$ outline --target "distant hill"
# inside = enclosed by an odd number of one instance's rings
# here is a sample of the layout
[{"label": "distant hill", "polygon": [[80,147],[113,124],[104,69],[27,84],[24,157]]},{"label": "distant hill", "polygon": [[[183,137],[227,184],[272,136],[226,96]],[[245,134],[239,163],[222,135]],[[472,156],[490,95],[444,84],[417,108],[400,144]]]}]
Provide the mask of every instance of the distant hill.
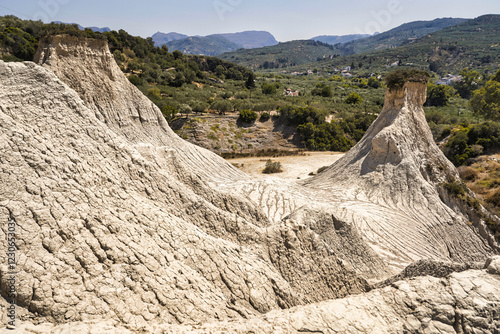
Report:
[{"label": "distant hill", "polygon": [[101,32],[99,33],[108,32],[112,30],[108,27],[102,27],[104,28],[96,27],[86,27],[88,28],[95,32]]},{"label": "distant hill", "polygon": [[112,31],[111,30],[109,27],[101,27],[103,28],[97,27],[83,27],[82,25],[75,23],[67,23],[59,21],[53,21],[54,23],[61,24],[71,24],[76,25],[78,26],[80,30],[85,30],[86,28],[90,29],[95,32],[100,32],[100,33]]},{"label": "distant hill", "polygon": [[246,49],[256,48],[275,45],[279,43],[272,34],[266,31],[246,31],[244,32],[234,33],[220,34],[216,34],[223,37],[224,37],[230,41],[237,44]]},{"label": "distant hill", "polygon": [[188,37],[190,36],[174,32],[167,33],[157,32],[152,37],[153,41],[155,44],[155,46],[160,46],[172,41],[183,39]]},{"label": "distant hill", "polygon": [[286,42],[271,46],[253,49],[241,49],[234,52],[225,53],[218,56],[219,58],[240,64],[248,67],[252,69],[266,69],[283,68],[325,59],[329,59],[336,56],[337,54],[333,46],[322,42],[310,40],[298,40],[296,41]]},{"label": "distant hill", "polygon": [[468,20],[458,25],[448,27],[412,41],[407,41],[404,45],[394,48],[375,51],[335,58],[318,63],[305,64],[302,68],[309,68],[314,67],[328,71],[347,65],[353,64],[357,70],[362,70],[372,72],[379,72],[391,64],[416,67],[426,70],[430,70],[439,74],[456,73],[466,67],[473,68],[494,73],[500,68],[500,15],[485,15],[472,20]]},{"label": "distant hill", "polygon": [[341,43],[345,43],[362,38],[370,37],[372,35],[366,34],[353,34],[349,35],[325,35],[317,36],[310,39],[313,40],[318,41],[329,44],[334,45]]},{"label": "distant hill", "polygon": [[171,41],[165,44],[170,51],[178,50],[185,54],[213,56],[241,48],[241,45],[231,42],[227,38],[217,35],[211,35],[209,36],[201,37],[195,36],[177,40]]},{"label": "distant hill", "polygon": [[[342,38],[353,38],[361,35],[335,36],[318,36],[322,41],[309,40],[310,44],[304,43],[307,41],[295,41],[283,43],[274,46],[248,50],[239,50],[233,53],[224,54],[219,56],[220,58],[236,62],[254,69],[264,69],[281,68],[291,66],[300,65],[309,62],[332,59],[342,56],[369,52],[397,47],[409,43],[413,42],[417,39],[445,28],[467,22],[468,19],[444,18],[431,21],[418,21],[404,24],[398,27],[386,32],[368,37],[360,38],[341,44],[330,45],[335,41],[335,37]],[[325,40],[329,40],[331,43],[325,44]]]},{"label": "distant hill", "polygon": [[418,21],[407,23],[385,32],[361,39],[357,39],[343,44],[339,46],[340,52],[344,55],[348,55],[396,47],[412,41],[419,38],[443,29],[448,27],[457,25],[466,22],[468,19],[454,18],[442,18],[429,21]]},{"label": "distant hill", "polygon": [[174,33],[165,34],[160,32],[155,33],[152,37],[156,46],[166,45],[170,50],[178,50],[184,53],[190,54],[205,55],[213,56],[243,48],[250,49],[279,44],[272,34],[266,31],[243,31],[245,32],[216,34],[205,36],[190,36]]}]

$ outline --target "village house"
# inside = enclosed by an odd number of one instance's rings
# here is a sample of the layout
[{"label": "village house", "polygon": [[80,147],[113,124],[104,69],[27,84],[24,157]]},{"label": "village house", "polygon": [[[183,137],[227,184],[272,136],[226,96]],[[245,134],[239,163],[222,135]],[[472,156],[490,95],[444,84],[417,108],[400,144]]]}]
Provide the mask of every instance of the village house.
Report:
[{"label": "village house", "polygon": [[291,91],[293,90],[289,88],[284,91],[284,96],[299,96],[299,92],[298,90],[296,91]]},{"label": "village house", "polygon": [[450,86],[454,83],[462,81],[463,77],[460,75],[455,75],[449,74],[445,76],[436,81],[436,85],[445,85]]}]

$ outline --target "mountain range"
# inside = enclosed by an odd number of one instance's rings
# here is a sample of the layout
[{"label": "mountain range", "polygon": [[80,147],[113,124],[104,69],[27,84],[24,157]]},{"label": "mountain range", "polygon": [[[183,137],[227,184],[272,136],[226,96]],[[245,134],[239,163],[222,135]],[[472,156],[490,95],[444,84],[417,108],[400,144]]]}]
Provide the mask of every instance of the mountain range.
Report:
[{"label": "mountain range", "polygon": [[225,53],[218,56],[219,58],[237,63],[248,67],[252,69],[269,69],[282,68],[314,62],[320,59],[322,60],[326,58],[334,57],[337,53],[333,45],[327,44],[322,42],[311,40],[296,40],[277,44],[277,45],[260,48],[250,49],[242,49],[232,52]]},{"label": "mountain range", "polygon": [[272,34],[266,31],[245,31],[236,33],[213,34],[206,36],[189,36],[172,32],[167,34],[159,32],[155,33],[152,38],[156,46],[166,45],[171,50],[178,50],[186,54],[193,54],[213,56],[243,48],[247,49],[264,47],[279,44]]},{"label": "mountain range", "polygon": [[[314,68],[327,71],[331,71],[337,68],[349,65],[353,68],[362,68],[366,71],[376,72],[392,64],[417,66],[424,69],[436,72],[455,72],[467,67],[482,67],[486,69],[495,67],[499,63],[500,53],[497,46],[500,32],[500,15],[485,15],[474,19],[447,18],[407,23],[383,33],[332,46],[331,50],[325,50],[321,44],[305,47],[289,42],[274,46],[264,48],[226,53],[218,57],[255,69],[265,69],[268,63],[278,64],[280,68],[290,67],[290,63],[296,65],[295,71]],[[307,56],[312,54],[316,56],[308,59]],[[279,61],[287,58],[286,62]],[[305,40],[300,43],[305,44]]]},{"label": "mountain range", "polygon": [[411,38],[396,47],[390,47],[386,41],[379,44],[373,44],[363,52],[359,51],[364,48],[354,44],[354,54],[332,59],[314,65],[319,68],[330,69],[349,64],[355,64],[358,68],[361,66],[370,71],[383,68],[391,64],[406,65],[420,68],[441,74],[457,72],[466,67],[480,69],[487,71],[496,71],[500,65],[500,49],[498,45],[500,34],[500,15],[485,15],[434,32],[415,39]]},{"label": "mountain range", "polygon": [[468,21],[467,19],[455,18],[441,18],[430,21],[417,21],[404,24],[385,32],[368,37],[369,38],[356,39],[338,46],[342,55],[355,54],[396,47],[400,46],[406,43],[448,27],[457,25]]},{"label": "mountain range", "polygon": [[155,44],[155,46],[160,46],[172,41],[183,39],[188,37],[190,36],[174,32],[166,33],[158,32],[154,34],[153,33],[152,38]]},{"label": "mountain range", "polygon": [[311,40],[319,41],[325,43],[329,44],[334,45],[341,43],[345,43],[353,41],[359,39],[364,38],[372,36],[368,34],[351,34],[349,35],[322,35],[311,38]]},{"label": "mountain range", "polygon": [[[85,27],[79,24],[75,23],[68,23],[71,24],[76,24],[80,30],[90,29],[95,32],[100,32],[100,33],[104,32],[108,32],[112,30],[108,27],[98,27],[94,26],[90,27]],[[53,21],[53,23],[62,24],[69,24],[61,21],[60,21]]]}]

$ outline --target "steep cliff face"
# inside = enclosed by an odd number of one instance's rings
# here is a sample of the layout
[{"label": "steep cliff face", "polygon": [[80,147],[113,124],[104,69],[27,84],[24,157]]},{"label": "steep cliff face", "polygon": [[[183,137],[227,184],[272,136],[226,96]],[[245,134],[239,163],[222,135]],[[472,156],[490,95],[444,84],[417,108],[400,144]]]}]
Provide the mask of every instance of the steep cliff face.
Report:
[{"label": "steep cliff face", "polygon": [[53,71],[59,79],[75,90],[88,108],[94,111],[95,116],[113,130],[121,134],[133,143],[151,143],[160,146],[167,144],[171,145],[174,135],[164,118],[151,101],[144,96],[140,91],[127,80],[115,62],[106,42],[102,40],[90,39],[85,39],[64,35],[52,37],[41,41],[33,61]]},{"label": "steep cliff face", "polygon": [[173,133],[159,109],[146,97],[125,77],[116,63],[105,40],[85,39],[64,35],[51,37],[41,42],[33,61],[53,71],[57,77],[71,88],[76,91],[87,107],[93,111],[97,119],[104,123],[116,133],[121,135],[132,144],[146,156],[155,157],[157,147],[165,147],[169,150],[168,154],[174,156],[180,165],[194,175],[201,176],[205,179],[213,182],[245,179],[247,176],[229,164],[225,163],[214,154],[209,151],[183,141]]}]

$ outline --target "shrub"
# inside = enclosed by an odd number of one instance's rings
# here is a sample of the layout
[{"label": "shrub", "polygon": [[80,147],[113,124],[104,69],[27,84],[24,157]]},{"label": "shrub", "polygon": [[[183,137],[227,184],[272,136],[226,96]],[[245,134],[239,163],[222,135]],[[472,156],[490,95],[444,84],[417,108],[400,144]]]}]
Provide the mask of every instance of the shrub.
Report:
[{"label": "shrub", "polygon": [[496,120],[500,120],[500,82],[496,80],[500,80],[500,69],[492,80],[488,81],[485,86],[473,92],[473,96],[469,103],[472,110],[475,114],[483,116],[488,119]]},{"label": "shrub", "polygon": [[451,134],[451,128],[449,127],[445,127],[442,131],[439,137],[440,141],[441,140],[447,137]]},{"label": "shrub", "polygon": [[427,72],[415,69],[399,69],[389,73],[385,78],[386,86],[391,90],[395,89],[402,88],[406,82],[414,82],[427,84],[429,80],[430,76]]},{"label": "shrub", "polygon": [[324,122],[328,113],[324,110],[320,110],[313,107],[303,107],[285,106],[277,109],[282,120],[289,124],[294,125],[298,125],[307,123],[320,124]]},{"label": "shrub", "polygon": [[263,173],[267,174],[278,173],[283,172],[282,167],[280,162],[275,162],[269,159],[268,161],[267,159],[266,165],[263,171]]},{"label": "shrub", "polygon": [[379,80],[378,79],[374,77],[370,77],[368,80],[368,86],[372,88],[380,88],[381,84]]},{"label": "shrub", "polygon": [[346,138],[342,129],[337,123],[324,123],[317,125],[310,123],[302,124],[297,127],[297,131],[301,136],[307,148],[311,150],[324,151],[341,151],[345,152],[351,148],[354,144],[347,138]]},{"label": "shrub", "polygon": [[433,122],[436,124],[450,124],[451,122],[450,118],[449,116],[442,113],[443,112],[435,111],[431,111],[425,114],[427,122]]},{"label": "shrub", "polygon": [[315,89],[310,93],[315,96],[329,97],[333,97],[332,87],[331,86],[327,86],[323,84],[318,84]]},{"label": "shrub", "polygon": [[168,122],[169,122],[174,119],[178,111],[175,107],[168,105],[166,105],[161,108],[161,111],[167,121]]},{"label": "shrub", "polygon": [[192,107],[192,111],[196,113],[203,113],[205,110],[207,106],[204,103],[200,102],[196,102]]},{"label": "shrub", "polygon": [[142,79],[135,75],[130,75],[129,80],[133,85],[138,86],[143,84],[143,80]]},{"label": "shrub", "polygon": [[192,108],[188,105],[186,104],[182,104],[181,106],[180,104],[179,111],[182,115],[183,114],[187,115],[191,113],[192,112]]},{"label": "shrub", "polygon": [[148,98],[153,99],[161,99],[161,94],[160,90],[156,87],[155,87],[147,90],[146,95]]},{"label": "shrub", "polygon": [[255,111],[245,110],[240,111],[240,112],[238,120],[244,123],[250,123],[254,122],[257,118],[257,113],[253,112]]},{"label": "shrub", "polygon": [[273,95],[277,93],[277,84],[269,83],[263,83],[262,86],[262,93],[268,95]]},{"label": "shrub", "polygon": [[260,116],[260,119],[258,119],[262,122],[265,122],[269,120],[270,118],[270,114],[267,112],[262,112]]},{"label": "shrub", "polygon": [[460,198],[466,195],[467,191],[467,188],[465,184],[461,182],[460,183],[455,181],[454,182],[450,182],[442,184],[443,187],[451,194],[455,196]]},{"label": "shrub", "polygon": [[427,99],[425,105],[428,106],[435,106],[439,107],[448,105],[450,97],[455,93],[453,88],[443,85],[439,85],[429,84],[427,92]]},{"label": "shrub", "polygon": [[353,92],[349,94],[345,100],[346,103],[349,104],[359,104],[363,102],[362,97],[358,94],[354,92]]},{"label": "shrub", "polygon": [[223,115],[232,110],[233,107],[230,101],[226,100],[217,100],[212,103],[211,108],[212,108],[218,111],[219,114]]},{"label": "shrub", "polygon": [[468,181],[472,181],[476,179],[478,177],[479,173],[478,171],[470,167],[468,167],[462,166],[458,168],[459,176],[460,174],[461,179]]},{"label": "shrub", "polygon": [[497,207],[500,207],[500,189],[497,189],[493,194],[486,199],[487,202]]}]

